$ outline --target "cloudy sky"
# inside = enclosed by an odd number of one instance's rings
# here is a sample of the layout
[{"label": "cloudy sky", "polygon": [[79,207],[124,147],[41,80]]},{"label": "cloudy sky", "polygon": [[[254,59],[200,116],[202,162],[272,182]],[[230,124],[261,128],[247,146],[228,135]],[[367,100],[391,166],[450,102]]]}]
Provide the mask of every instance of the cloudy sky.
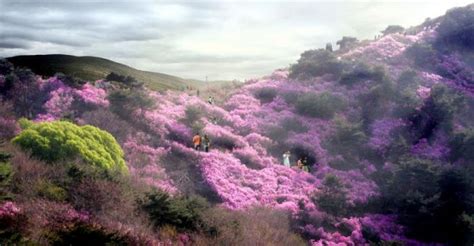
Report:
[{"label": "cloudy sky", "polygon": [[344,35],[370,39],[389,24],[397,24],[407,27],[419,24],[427,17],[434,17],[444,14],[448,8],[467,5],[470,1],[455,0],[437,1],[286,1],[219,1],[99,0],[0,0],[0,57],[30,54],[62,54],[98,56],[114,60],[140,69],[161,72],[188,78],[203,79],[208,76],[210,80],[225,79],[243,79],[265,75],[277,68],[285,67],[297,60],[300,53],[305,50],[323,47],[328,42],[334,43]]}]

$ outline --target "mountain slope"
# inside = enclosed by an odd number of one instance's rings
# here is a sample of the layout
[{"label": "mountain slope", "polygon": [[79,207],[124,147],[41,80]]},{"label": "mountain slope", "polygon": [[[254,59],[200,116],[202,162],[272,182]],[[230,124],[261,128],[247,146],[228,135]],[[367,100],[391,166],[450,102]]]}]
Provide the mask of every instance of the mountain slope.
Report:
[{"label": "mountain slope", "polygon": [[[57,77],[45,79],[10,68],[1,70],[10,74],[0,74],[0,90],[10,102],[17,117],[25,116],[39,121],[69,119],[78,124],[90,124],[107,131],[116,137],[124,151],[130,175],[140,181],[175,195],[200,195],[213,204],[236,211],[247,211],[256,205],[289,212],[292,229],[313,245],[471,245],[474,241],[474,205],[473,200],[474,178],[474,68],[471,57],[474,52],[474,35],[458,35],[474,33],[474,9],[470,7],[451,11],[437,22],[425,24],[407,32],[397,32],[335,52],[319,49],[304,52],[298,62],[287,69],[278,70],[266,77],[250,80],[237,87],[229,88],[214,105],[188,92],[170,91],[163,93],[144,91],[140,88],[120,91],[110,89],[100,83],[87,84],[80,88],[71,88]],[[259,237],[265,233],[257,229],[242,233],[231,228],[230,236],[258,234],[259,239],[239,244],[306,245],[280,242],[275,244]],[[209,152],[194,150],[192,140],[195,133],[206,134],[212,143]],[[15,136],[15,117],[1,120],[4,114],[0,114],[1,129],[11,129],[9,136]],[[90,190],[101,191],[108,201],[110,192],[99,185]],[[288,152],[292,167],[282,164],[282,154]],[[20,208],[27,207],[33,199],[16,201]],[[120,203],[112,203],[108,211],[121,211]],[[90,205],[84,210],[96,216],[101,214]],[[267,228],[278,229],[282,223],[268,223]],[[218,242],[233,245],[224,239]],[[133,226],[127,219],[125,227]],[[249,222],[263,222],[255,218]],[[127,215],[129,211],[114,214]],[[309,171],[303,168],[305,162]]]},{"label": "mountain slope", "polygon": [[6,59],[17,67],[25,67],[31,69],[34,73],[46,76],[51,76],[59,72],[63,73],[67,75],[76,76],[86,80],[96,80],[105,78],[111,71],[123,75],[128,75],[133,77],[140,81],[143,81],[149,88],[154,90],[173,89],[182,89],[188,85],[198,86],[201,83],[197,81],[190,81],[174,76],[166,74],[139,70],[133,68],[113,61],[98,57],[86,56],[81,57],[68,55],[56,54],[52,55],[39,55],[17,56]]}]

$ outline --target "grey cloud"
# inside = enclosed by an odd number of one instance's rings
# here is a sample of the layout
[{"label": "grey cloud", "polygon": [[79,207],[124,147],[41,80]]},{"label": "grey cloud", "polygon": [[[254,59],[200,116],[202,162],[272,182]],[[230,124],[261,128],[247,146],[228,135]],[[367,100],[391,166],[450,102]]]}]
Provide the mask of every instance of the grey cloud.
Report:
[{"label": "grey cloud", "polygon": [[0,38],[0,48],[7,49],[26,49],[30,47],[29,43],[22,40],[12,39],[9,38],[7,39]]}]

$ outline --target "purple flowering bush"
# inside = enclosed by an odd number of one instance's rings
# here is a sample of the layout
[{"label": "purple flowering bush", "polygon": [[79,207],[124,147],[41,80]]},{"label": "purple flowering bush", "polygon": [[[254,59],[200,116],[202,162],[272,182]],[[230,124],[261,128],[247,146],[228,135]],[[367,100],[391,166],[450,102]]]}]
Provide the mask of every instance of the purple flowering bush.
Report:
[{"label": "purple flowering bush", "polygon": [[[16,123],[20,116],[39,121],[69,120],[80,125],[89,124],[110,132],[123,149],[129,177],[120,177],[88,170],[80,161],[71,160],[60,167],[50,166],[7,144],[1,148],[13,153],[11,164],[15,172],[10,190],[15,200],[2,207],[5,218],[12,218],[20,225],[11,232],[38,241],[47,233],[49,240],[63,243],[76,238],[93,236],[98,240],[119,240],[133,244],[155,245],[159,242],[182,245],[223,243],[304,244],[301,238],[312,245],[357,245],[398,243],[408,245],[441,244],[464,245],[473,241],[468,235],[473,232],[469,222],[474,210],[469,194],[472,189],[472,138],[474,101],[472,92],[473,68],[468,55],[456,49],[441,50],[436,44],[438,31],[445,31],[446,23],[436,30],[436,25],[408,29],[403,33],[388,33],[378,40],[358,42],[354,47],[336,51],[314,50],[304,52],[298,62],[289,68],[280,69],[267,76],[219,90],[212,88],[205,92],[217,97],[213,105],[203,98],[180,91],[150,91],[134,79],[116,75],[109,78],[124,79],[138,85],[125,88],[104,85],[104,80],[71,85],[63,76],[44,78],[3,64],[0,77],[2,104],[0,120],[0,137],[8,139],[20,133]],[[194,150],[192,138],[196,133],[210,137],[209,152]],[[16,214],[30,215],[35,208],[40,212],[27,223],[15,218]],[[152,203],[142,203],[154,188],[167,195],[153,197]],[[191,201],[197,194],[211,204],[202,207]],[[283,153],[289,151],[290,168],[283,165]],[[163,213],[148,204],[161,204],[165,204]],[[66,224],[67,230],[56,229]]]}]

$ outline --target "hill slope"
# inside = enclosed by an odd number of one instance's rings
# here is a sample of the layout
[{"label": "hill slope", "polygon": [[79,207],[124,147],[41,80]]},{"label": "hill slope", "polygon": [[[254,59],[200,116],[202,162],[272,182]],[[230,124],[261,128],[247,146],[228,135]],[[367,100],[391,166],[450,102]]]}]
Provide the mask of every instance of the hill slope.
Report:
[{"label": "hill slope", "polygon": [[[212,104],[186,91],[151,92],[138,88],[114,90],[92,83],[73,89],[56,77],[43,79],[0,63],[0,92],[11,107],[0,107],[0,135],[12,137],[19,133],[15,124],[18,117],[28,117],[37,121],[68,119],[78,124],[90,124],[111,133],[122,147],[130,173],[136,180],[178,196],[200,195],[214,206],[232,211],[250,211],[255,206],[263,206],[288,213],[290,222],[277,222],[253,217],[248,221],[253,224],[268,222],[264,227],[270,230],[277,229],[275,234],[246,225],[240,228],[252,228],[242,232],[235,221],[222,223],[212,216],[220,213],[206,211],[209,229],[217,222],[218,232],[216,243],[244,245],[308,245],[304,243],[286,242],[275,236],[265,238],[260,235],[278,235],[291,229],[314,246],[329,245],[472,245],[474,241],[474,179],[474,62],[474,8],[468,7],[451,10],[444,17],[409,30],[391,33],[372,41],[357,42],[352,46],[336,52],[320,49],[305,51],[296,64],[265,77],[248,81],[227,91],[212,91],[213,96],[226,95]],[[58,180],[50,181],[76,200],[67,200],[72,208],[81,208],[95,219],[106,216],[102,221],[120,221],[120,227],[128,229],[148,221],[137,221],[135,199],[111,196],[128,193],[124,191],[111,192],[107,185],[116,186],[104,180],[91,186],[65,181],[60,174]],[[31,194],[31,183],[24,183],[25,191],[11,190],[16,200],[3,210],[13,215],[33,206],[41,207],[25,211],[24,217],[30,218],[42,207],[31,203],[30,197],[45,197],[43,193]],[[209,151],[195,151],[192,141],[195,132],[207,135],[211,142]],[[29,178],[17,178],[31,168],[18,168],[13,179],[17,186]],[[12,167],[22,166],[29,162],[12,159]],[[282,153],[290,153],[289,162],[282,166]],[[168,220],[167,225],[182,226],[179,220]],[[44,170],[40,180],[52,180]],[[151,221],[157,219],[155,210],[148,215]],[[96,204],[83,205],[83,201],[101,201]],[[56,199],[51,205],[60,206],[63,201]],[[138,188],[131,193],[142,196]],[[200,238],[190,232],[192,240]],[[208,241],[202,245],[218,244]],[[90,192],[98,195],[91,198]],[[200,232],[193,226],[194,233]]]},{"label": "hill slope", "polygon": [[201,83],[194,81],[188,81],[178,77],[166,74],[138,70],[128,66],[109,60],[103,58],[87,56],[80,57],[76,56],[57,54],[52,55],[39,55],[17,56],[6,59],[17,67],[26,67],[32,70],[34,73],[47,76],[51,76],[59,72],[63,73],[67,75],[76,76],[86,80],[96,80],[105,78],[111,71],[119,74],[132,76],[138,80],[144,82],[149,88],[154,90],[173,89],[181,89],[187,85],[198,85]]}]

